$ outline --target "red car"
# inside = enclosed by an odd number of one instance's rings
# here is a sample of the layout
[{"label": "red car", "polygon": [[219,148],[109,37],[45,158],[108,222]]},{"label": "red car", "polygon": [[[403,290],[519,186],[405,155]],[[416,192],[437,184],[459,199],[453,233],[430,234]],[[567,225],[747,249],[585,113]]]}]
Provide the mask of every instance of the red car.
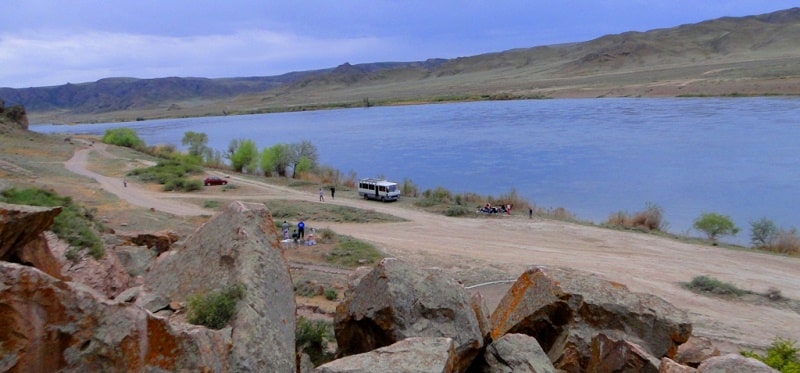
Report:
[{"label": "red car", "polygon": [[204,184],[205,186],[214,185],[227,185],[227,180],[225,180],[219,177],[215,176],[211,176],[204,179]]}]

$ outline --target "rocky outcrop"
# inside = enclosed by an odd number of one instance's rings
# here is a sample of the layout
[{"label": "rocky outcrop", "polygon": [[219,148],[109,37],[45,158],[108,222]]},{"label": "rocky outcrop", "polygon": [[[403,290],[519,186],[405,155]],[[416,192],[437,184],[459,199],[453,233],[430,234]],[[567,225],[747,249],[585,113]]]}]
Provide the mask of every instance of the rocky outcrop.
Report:
[{"label": "rocky outcrop", "polygon": [[9,107],[5,107],[5,101],[0,97],[0,133],[8,132],[8,130],[27,130],[29,125],[26,111],[24,107],[20,105],[16,105]]},{"label": "rocky outcrop", "polygon": [[485,373],[547,373],[556,372],[555,368],[536,340],[532,337],[522,334],[512,334],[503,335],[500,339],[488,345],[483,356],[484,360],[481,367],[475,370]]},{"label": "rocky outcrop", "polygon": [[136,278],[141,276],[143,277],[149,270],[154,261],[156,254],[155,250],[151,250],[144,246],[124,245],[114,246],[112,251],[126,271],[131,277]]},{"label": "rocky outcrop", "polygon": [[176,233],[170,231],[162,230],[163,231],[151,232],[123,233],[118,233],[119,237],[127,241],[127,244],[131,244],[140,246],[144,246],[155,251],[157,255],[169,250],[171,248],[172,244],[178,241],[179,237]]},{"label": "rocky outcrop", "polygon": [[[89,287],[109,298],[113,298],[135,284],[135,280],[127,271],[113,251],[107,251],[103,257],[96,259],[86,253],[82,253],[76,260],[68,260],[62,259],[61,273],[75,281]],[[69,244],[61,240],[51,232],[47,232],[46,236],[48,245],[58,258],[65,258],[65,251],[69,248]]]},{"label": "rocky outcrop", "polygon": [[447,373],[456,372],[457,358],[454,341],[450,338],[440,337],[436,338],[428,337],[412,337],[372,351],[346,357],[327,363],[316,368],[315,373],[333,373],[380,372],[407,373],[416,372]]},{"label": "rocky outcrop", "polygon": [[55,218],[61,211],[61,207],[41,207],[22,205],[13,205],[0,202],[0,261],[4,261],[33,266],[57,278],[65,278],[61,273],[61,263],[52,252],[49,247],[44,232],[50,228]]},{"label": "rocky outcrop", "polygon": [[604,280],[596,276],[567,269],[552,269],[536,267],[525,272],[509,290],[491,316],[492,328],[491,337],[495,340],[508,333],[521,333],[535,337],[558,369],[569,371],[583,371],[590,368],[617,364],[613,360],[631,357],[631,351],[636,357],[630,363],[645,367],[663,357],[673,357],[679,345],[687,340],[691,334],[691,327],[686,314],[662,299],[648,294],[631,293],[624,285]]},{"label": "rocky outcrop", "polygon": [[725,355],[712,357],[704,361],[697,369],[697,373],[727,373],[731,372],[742,373],[776,373],[778,371],[755,359],[735,354],[729,354]]},{"label": "rocky outcrop", "polygon": [[478,320],[471,304],[471,299],[464,287],[452,279],[436,271],[421,271],[399,260],[385,258],[350,291],[336,309],[334,324],[338,346],[337,356],[347,356],[366,352],[393,344],[410,337],[448,337],[453,339],[458,360],[456,370],[463,373],[483,346],[483,337]]},{"label": "rocky outcrop", "polygon": [[282,256],[271,216],[263,204],[232,202],[185,240],[183,245],[160,255],[150,271],[145,277],[145,287],[153,293],[162,295],[171,301],[182,301],[192,294],[202,294],[239,285],[245,288],[244,299],[240,300],[231,324],[232,330],[231,369],[240,372],[290,372],[295,370],[295,302],[292,282],[286,262]]},{"label": "rocky outcrop", "polygon": [[13,263],[0,262],[0,319],[2,323],[0,330],[0,371],[42,372],[135,371],[226,371],[230,368],[227,359],[231,346],[231,329],[215,331],[201,327],[171,324],[165,319],[159,318],[138,307],[109,301],[103,296],[77,283],[61,281],[34,268]]}]

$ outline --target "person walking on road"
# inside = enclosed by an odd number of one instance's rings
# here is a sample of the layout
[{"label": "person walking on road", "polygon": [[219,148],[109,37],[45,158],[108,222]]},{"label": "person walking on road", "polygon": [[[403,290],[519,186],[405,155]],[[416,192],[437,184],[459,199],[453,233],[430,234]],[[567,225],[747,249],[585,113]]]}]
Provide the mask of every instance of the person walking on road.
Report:
[{"label": "person walking on road", "polygon": [[332,201],[334,199],[335,191],[335,187],[332,186],[330,189],[331,193],[331,197]]},{"label": "person walking on road", "polygon": [[320,188],[319,191],[319,200],[320,202],[324,202],[324,193],[322,188]]}]

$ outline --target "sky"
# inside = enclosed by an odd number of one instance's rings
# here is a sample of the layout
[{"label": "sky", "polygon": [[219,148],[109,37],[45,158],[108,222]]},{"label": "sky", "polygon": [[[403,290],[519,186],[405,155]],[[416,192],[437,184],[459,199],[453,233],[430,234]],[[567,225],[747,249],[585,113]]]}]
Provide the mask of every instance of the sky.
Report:
[{"label": "sky", "polygon": [[454,58],[513,49],[590,40],[608,34],[665,28],[728,16],[736,17],[768,13],[799,6],[799,0],[465,0],[224,0],[3,0],[0,4],[0,87],[22,88],[90,82],[109,77],[155,78],[176,76],[213,78],[280,75],[289,72],[329,68],[348,63],[419,61],[431,58]]}]

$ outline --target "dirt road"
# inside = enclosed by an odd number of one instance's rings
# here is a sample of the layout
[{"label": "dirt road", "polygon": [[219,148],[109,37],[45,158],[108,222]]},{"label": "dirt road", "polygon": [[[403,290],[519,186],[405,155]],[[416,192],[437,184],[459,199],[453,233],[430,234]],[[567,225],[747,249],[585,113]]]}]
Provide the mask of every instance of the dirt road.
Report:
[{"label": "dirt road", "polygon": [[[698,295],[682,288],[680,284],[700,275],[708,275],[748,290],[763,292],[775,287],[786,297],[800,300],[800,259],[754,252],[685,243],[645,234],[618,231],[551,220],[528,219],[527,214],[486,218],[451,218],[402,207],[397,204],[363,200],[340,193],[335,201],[325,202],[378,211],[404,218],[408,222],[363,224],[335,223],[306,221],[307,225],[325,228],[371,242],[388,254],[426,266],[438,266],[450,272],[489,281],[515,277],[531,265],[564,266],[600,274],[608,279],[625,284],[633,291],[655,294],[688,312],[694,326],[694,334],[713,338],[725,352],[737,352],[740,347],[761,348],[769,345],[776,337],[800,339],[800,314],[790,309],[727,300]],[[86,169],[87,153],[93,150],[104,156],[103,146],[98,144],[93,148],[78,150],[66,166],[70,170],[96,179],[106,190],[135,205],[157,208],[178,215],[210,214],[205,209],[180,201],[188,195],[154,192],[129,184],[125,189],[119,180],[96,174]],[[245,190],[257,190],[258,199],[278,198],[317,201],[319,195],[231,176],[230,182],[248,186]],[[255,196],[232,190],[222,193],[217,190],[214,199],[247,199]],[[495,301],[508,285],[501,284],[483,289]]]},{"label": "dirt road", "polygon": [[102,143],[95,143],[88,147],[78,148],[71,159],[65,162],[65,168],[77,174],[91,178],[98,182],[103,189],[134,205],[157,210],[177,215],[211,215],[212,211],[203,209],[198,206],[174,201],[166,198],[164,193],[154,193],[142,188],[139,184],[128,182],[121,178],[104,176],[89,170],[87,166],[90,152],[94,152],[101,156],[108,158],[117,158],[107,151],[107,145]]}]

